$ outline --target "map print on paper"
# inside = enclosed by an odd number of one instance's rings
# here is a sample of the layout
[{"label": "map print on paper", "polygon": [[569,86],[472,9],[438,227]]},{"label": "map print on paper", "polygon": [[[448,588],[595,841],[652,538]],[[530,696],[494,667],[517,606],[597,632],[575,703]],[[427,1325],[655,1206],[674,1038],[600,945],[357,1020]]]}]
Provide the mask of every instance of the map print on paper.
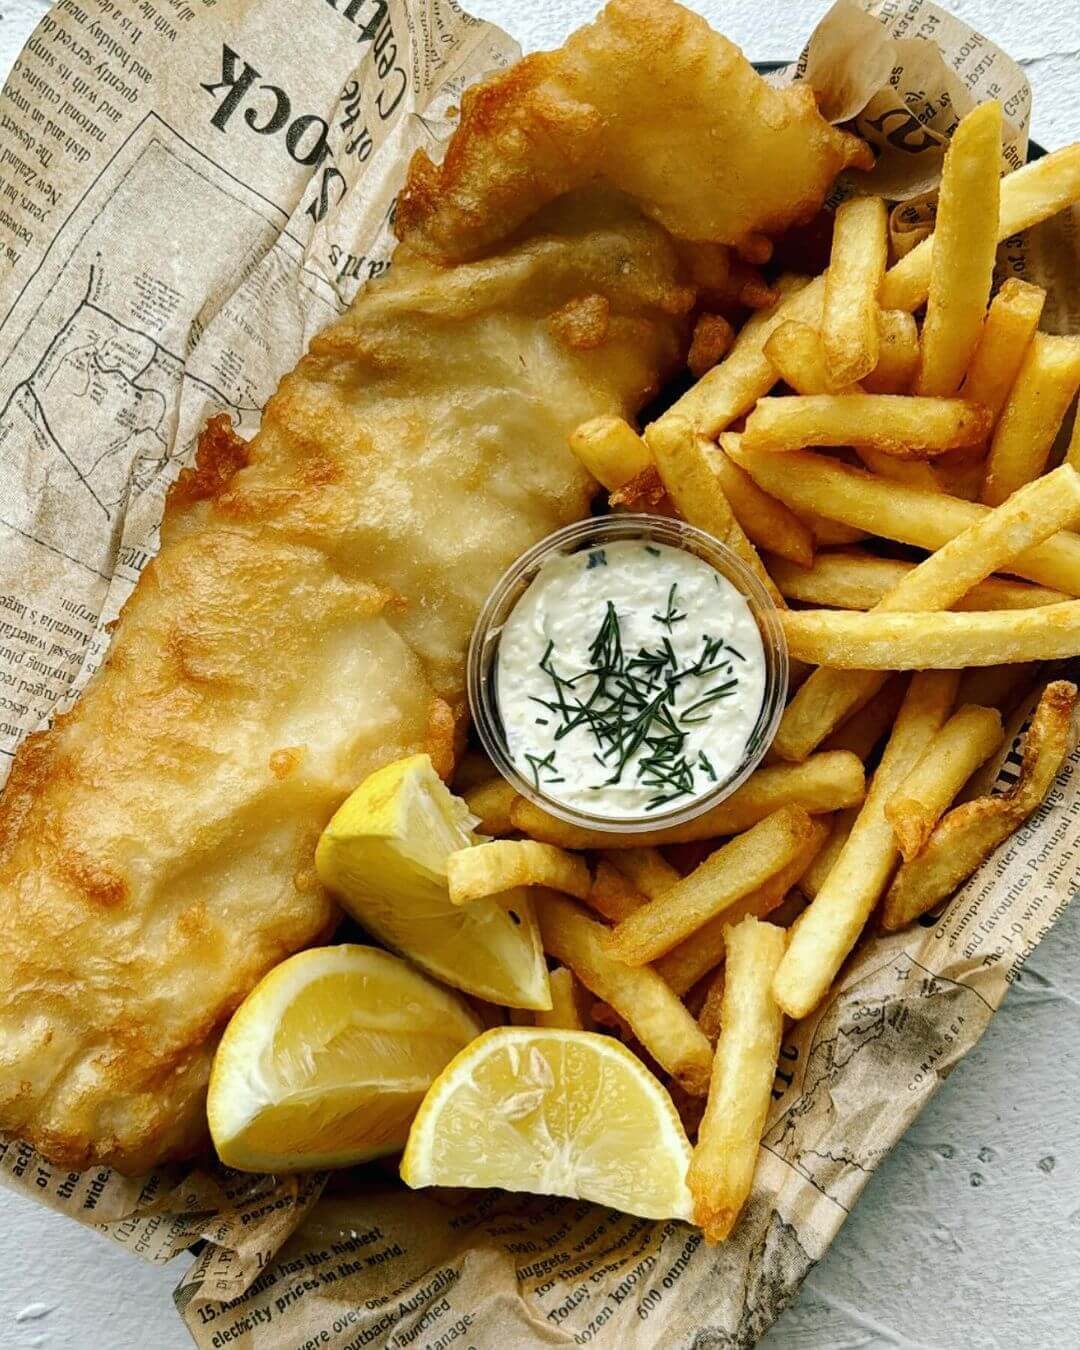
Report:
[{"label": "map print on paper", "polygon": [[843,992],[823,1014],[805,1052],[797,1098],[767,1129],[762,1144],[845,1210],[849,1210],[869,1175],[892,1146],[896,1131],[892,1124],[871,1120],[852,1131],[851,1122],[868,1098],[867,1083],[886,1079],[900,1085],[916,1084],[911,1093],[912,1114],[922,1102],[937,1065],[949,1059],[950,1041],[942,1038],[960,1018],[969,1026],[986,1017],[988,1006],[978,993],[966,985],[941,977],[901,950]]}]

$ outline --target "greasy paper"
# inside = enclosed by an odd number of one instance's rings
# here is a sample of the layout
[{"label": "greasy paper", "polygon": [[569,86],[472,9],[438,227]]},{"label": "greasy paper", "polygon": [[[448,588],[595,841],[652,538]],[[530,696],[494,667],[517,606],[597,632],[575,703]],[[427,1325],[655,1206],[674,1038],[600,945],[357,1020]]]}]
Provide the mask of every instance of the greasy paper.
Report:
[{"label": "greasy paper", "polygon": [[[463,87],[517,55],[509,37],[442,0],[61,0],[30,40],[0,97],[0,776],[20,739],[66,704],[100,662],[111,621],[154,550],[163,500],[207,415],[226,409],[246,435],[257,427],[260,408],[310,340],[390,258],[394,197],[413,149],[442,150]],[[1056,919],[1080,880],[1080,810],[1074,753],[1046,804],[973,878],[941,917],[861,948],[828,1005],[798,1027],[784,1046],[753,1199],[732,1240],[712,1250],[685,1224],[658,1224],[563,1200],[484,1193],[406,1193],[389,1166],[335,1176],[276,1178],[177,1166],[128,1180],[105,1169],[65,1174],[18,1141],[0,1142],[0,1176],[157,1263],[198,1248],[180,1279],[176,1303],[199,1346],[536,1346],[749,1346],[763,1333],[832,1239],[874,1168],[958,1059],[976,1042],[1024,957]],[[786,77],[810,80],[830,117],[853,121],[880,153],[872,187],[896,197],[892,236],[898,251],[931,228],[934,186],[949,132],[973,100],[1000,97],[1009,126],[1006,163],[1022,163],[1031,95],[1015,63],[952,15],[920,0],[841,0]],[[1002,246],[999,267],[1057,286],[1043,326],[1079,330],[1075,211]],[[1002,757],[999,786],[1016,776],[1020,727]]]}]

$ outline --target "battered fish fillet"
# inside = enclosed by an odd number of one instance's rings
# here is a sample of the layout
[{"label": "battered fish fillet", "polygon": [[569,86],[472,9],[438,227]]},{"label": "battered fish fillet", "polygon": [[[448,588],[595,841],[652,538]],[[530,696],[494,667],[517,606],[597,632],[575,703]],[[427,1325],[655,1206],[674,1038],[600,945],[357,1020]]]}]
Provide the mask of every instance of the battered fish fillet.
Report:
[{"label": "battered fish fillet", "polygon": [[[0,805],[0,1129],[26,1139],[64,1168],[106,1163],[133,1174],[206,1145],[205,1092],[212,1053],[227,1018],[257,980],[284,956],[331,933],[336,914],[314,875],[313,848],[322,827],[345,795],[375,767],[423,748],[448,773],[464,726],[464,653],[477,609],[502,569],[544,534],[586,513],[592,485],[566,448],[569,430],[598,413],[632,416],[683,356],[693,296],[671,237],[624,195],[590,186],[549,205],[497,253],[449,268],[425,255],[414,227],[389,271],[321,336],[268,404],[259,434],[247,445],[216,418],[169,496],[159,557],[147,568],[119,620],[106,664],[72,711],[22,745]],[[539,175],[550,197],[549,152],[527,138],[511,144],[498,132],[485,155],[491,198],[473,213],[470,237],[457,212],[452,237],[474,255],[507,229],[505,182]],[[717,182],[708,125],[695,121],[707,163],[688,140],[679,162],[658,141],[659,164],[630,181],[652,217],[669,217],[677,181],[695,193]],[[820,191],[844,157],[832,133],[802,120],[775,130],[786,156],[800,133]],[[746,200],[737,213],[746,230],[771,226],[785,215],[773,198],[757,213]],[[450,153],[475,165],[481,131],[473,114]],[[574,67],[584,78],[597,50],[595,31],[574,45]],[[670,5],[621,4],[614,15],[670,14]],[[663,81],[670,52],[656,53],[650,80]],[[792,209],[810,202],[806,175],[797,180]],[[730,132],[731,107],[721,99],[717,138]],[[741,198],[738,178],[719,195]],[[704,94],[718,77],[700,69]]]}]

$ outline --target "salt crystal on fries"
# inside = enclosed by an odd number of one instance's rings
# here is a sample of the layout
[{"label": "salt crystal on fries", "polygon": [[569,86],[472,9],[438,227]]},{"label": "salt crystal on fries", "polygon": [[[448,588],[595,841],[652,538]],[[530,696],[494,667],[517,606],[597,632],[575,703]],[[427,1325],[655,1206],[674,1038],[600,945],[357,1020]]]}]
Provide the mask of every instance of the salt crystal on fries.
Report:
[{"label": "salt crystal on fries", "polygon": [[918,854],[932,832],[936,823],[977,768],[999,748],[1003,739],[1002,718],[996,709],[967,703],[958,709],[940,731],[886,804],[884,813],[892,826],[904,859],[909,860]]},{"label": "salt crystal on fries", "polygon": [[809,814],[799,806],[785,806],[717,850],[689,875],[656,899],[623,920],[611,933],[608,950],[615,958],[639,967],[663,955],[717,916],[729,910],[738,901],[765,884],[799,855],[813,836],[814,828]]},{"label": "salt crystal on fries", "polygon": [[885,273],[888,249],[887,208],[882,197],[851,197],[839,205],[835,212],[832,245],[822,307],[821,338],[828,374],[833,383],[843,386],[857,382],[874,369],[878,361],[879,347],[877,295]]},{"label": "salt crystal on fries", "polygon": [[446,860],[449,893],[452,904],[462,905],[523,886],[545,886],[586,900],[593,883],[584,859],[554,846],[529,840],[500,840],[480,844],[451,853]]},{"label": "salt crystal on fries", "polygon": [[582,984],[626,1021],[649,1054],[689,1092],[702,1096],[707,1090],[712,1058],[712,1048],[688,1010],[658,975],[650,968],[635,968],[613,958],[607,951],[608,927],[584,914],[573,902],[556,893],[544,891],[536,896],[536,908],[544,949],[573,971]]},{"label": "salt crystal on fries", "polygon": [[990,293],[997,245],[1002,141],[1002,105],[990,101],[979,104],[961,120],[946,150],[936,212],[928,300],[922,332],[921,365],[914,384],[914,394],[952,396],[959,389],[978,343]]},{"label": "salt crystal on fries", "polygon": [[1077,698],[1076,686],[1064,680],[1047,685],[1035,713],[1025,741],[1020,777],[1011,790],[1002,796],[978,798],[954,808],[940,820],[920,854],[902,865],[885,899],[881,924],[888,932],[903,928],[947,898],[1038,807],[1050,789],[1070,746],[1072,717]]},{"label": "salt crystal on fries", "polygon": [[883,811],[886,803],[945,721],[954,700],[959,677],[950,672],[926,671],[914,676],[866,798],[833,867],[810,906],[800,919],[774,980],[774,994],[782,1009],[795,1018],[806,1016],[819,1004],[855,943],[886,886],[898,855],[896,839]]},{"label": "salt crystal on fries", "polygon": [[750,1192],[762,1134],[770,1102],[783,1027],[783,1014],[770,989],[786,947],[785,930],[749,917],[729,930],[720,1025],[706,1108],[687,1178],[694,1200],[694,1218],[710,1244],[728,1237]]},{"label": "salt crystal on fries", "polygon": [[980,442],[990,430],[990,416],[982,406],[962,399],[923,398],[901,395],[827,394],[772,397],[760,400],[747,418],[741,446],[746,451],[793,451],[813,446],[867,446],[901,458],[926,458]]}]

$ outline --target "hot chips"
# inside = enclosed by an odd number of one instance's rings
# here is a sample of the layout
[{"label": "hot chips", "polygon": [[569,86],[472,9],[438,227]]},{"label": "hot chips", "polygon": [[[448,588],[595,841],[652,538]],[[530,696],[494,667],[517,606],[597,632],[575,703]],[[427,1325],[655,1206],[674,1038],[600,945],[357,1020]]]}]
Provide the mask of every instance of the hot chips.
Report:
[{"label": "hot chips", "polygon": [[714,974],[707,987],[702,1005],[697,1017],[698,1024],[714,1047],[719,1036],[722,1023],[722,1005],[726,979],[724,970],[719,970]]},{"label": "hot chips", "polygon": [[1043,472],[1060,425],[1080,383],[1080,338],[1055,336],[1038,333],[1032,339],[993,436],[981,498],[986,505],[997,505],[1017,489]]},{"label": "hot chips", "polygon": [[589,472],[609,492],[618,489],[652,467],[652,459],[643,441],[624,419],[610,416],[601,416],[582,423],[570,434],[569,443],[571,449]]},{"label": "hot chips", "polygon": [[834,611],[785,611],[780,617],[791,654],[798,659],[841,670],[866,671],[944,669],[1012,662],[1062,659],[1075,656],[1080,649],[1080,600],[1027,611],[998,611],[982,613],[885,614],[873,611],[866,614]]},{"label": "hot chips", "polygon": [[642,965],[663,955],[743,897],[762,886],[797,857],[815,834],[809,814],[798,806],[787,806],[777,811],[712,854],[693,873],[618,924],[611,934],[608,950],[614,957],[634,966]]},{"label": "hot chips", "polygon": [[853,197],[840,204],[835,211],[832,247],[825,285],[822,313],[821,338],[829,377],[835,384],[848,385],[861,379],[877,366],[879,351],[877,295],[884,276],[887,259],[887,208],[883,199],[876,197]]},{"label": "hot chips", "polygon": [[811,900],[815,898],[824,885],[846,843],[859,813],[859,808],[849,808],[835,814],[832,819],[829,833],[822,847],[811,861],[799,882],[801,891]]},{"label": "hot chips", "polygon": [[728,1237],[750,1192],[761,1137],[770,1101],[783,1026],[783,1015],[770,989],[785,950],[785,930],[749,917],[728,931],[728,953],[720,1026],[706,1110],[687,1177],[694,1200],[694,1217],[710,1243]]},{"label": "hot chips", "polygon": [[996,709],[969,704],[960,707],[940,731],[886,804],[885,813],[894,830],[903,857],[908,860],[914,857],[927,841],[937,821],[975,770],[999,748],[1003,739],[1002,719]]},{"label": "hot chips", "polygon": [[659,846],[741,833],[785,805],[796,805],[815,815],[861,803],[866,788],[862,763],[851,753],[837,752],[812,756],[803,763],[768,766],[757,770],[743,785],[723,801],[692,820],[677,825],[623,836],[568,824],[519,796],[512,807],[514,828],[533,838],[572,849],[614,849],[622,847]]},{"label": "hot chips", "polygon": [[961,120],[947,147],[938,199],[928,300],[922,335],[922,360],[913,390],[918,395],[954,396],[968,369],[980,335],[990,293],[998,234],[1002,117],[1000,103],[990,101],[979,104]]},{"label": "hot chips", "polygon": [[588,868],[583,859],[551,845],[528,840],[519,841],[501,840],[477,845],[451,853],[446,860],[449,893],[452,904],[461,905],[522,886],[546,886],[585,900],[589,895],[592,883]]},{"label": "hot chips", "polygon": [[648,897],[637,888],[607,859],[601,858],[597,865],[591,888],[586,900],[589,907],[613,923],[619,922],[647,902]]},{"label": "hot chips", "polygon": [[[940,493],[930,493],[898,483],[885,482],[873,475],[816,454],[794,452],[783,457],[764,452],[748,452],[744,445],[728,453],[766,490],[798,512],[815,511],[889,539],[934,550],[987,515],[989,508]],[[1075,596],[1080,596],[1080,537],[1063,531],[1014,559],[1008,571]]]},{"label": "hot chips", "polygon": [[907,690],[908,676],[898,673],[887,679],[862,707],[848,717],[822,743],[823,751],[846,750],[855,754],[865,763],[891,729]]},{"label": "hot chips", "polygon": [[888,310],[878,309],[879,353],[877,366],[860,381],[865,392],[881,394],[901,394],[909,391],[920,363],[920,339],[915,319],[910,313],[896,309]]},{"label": "hot chips", "polygon": [[930,671],[914,676],[864,803],[840,854],[813,902],[800,919],[774,981],[774,994],[781,1007],[793,1017],[805,1016],[817,1006],[858,937],[884,889],[898,855],[896,841],[883,808],[946,719],[954,698],[958,677],[947,672]]},{"label": "hot chips", "polygon": [[764,353],[779,375],[798,395],[809,395],[827,393],[851,393],[860,391],[858,384],[834,380],[828,371],[821,336],[812,326],[788,319],[775,329],[764,345]]},{"label": "hot chips", "polygon": [[572,970],[582,984],[626,1021],[649,1054],[687,1090],[701,1096],[707,1089],[713,1049],[691,1015],[659,976],[649,968],[634,968],[612,958],[606,951],[609,929],[584,914],[573,902],[551,891],[537,894],[537,912],[544,949]]},{"label": "hot chips", "polygon": [[[923,460],[903,458],[864,446],[857,449],[860,460],[875,474],[931,492],[938,492],[942,490],[937,464],[933,466]],[[965,453],[957,450],[956,454]]]},{"label": "hot chips", "polygon": [[[785,598],[823,607],[862,610],[873,608],[913,570],[915,564],[853,550],[817,553],[809,567],[795,566],[783,559],[766,555],[766,564]],[[1058,603],[1070,598],[1065,592],[995,577],[978,583],[951,607],[960,610],[1023,609]]]},{"label": "hot chips", "polygon": [[1003,407],[1019,371],[1029,344],[1038,326],[1046,296],[1044,289],[1017,278],[1008,278],[991,302],[963,387],[964,396],[987,407],[996,421]]},{"label": "hot chips", "polygon": [[737,521],[753,544],[760,548],[766,548],[800,566],[811,566],[814,554],[813,536],[807,525],[777,499],[762,491],[753,480],[726,456],[724,443],[737,445],[739,437],[734,433],[721,433],[721,447],[710,447],[705,453],[710,467],[714,473]]},{"label": "hot chips", "polygon": [[570,969],[561,966],[549,972],[549,981],[552,1003],[551,1010],[538,1010],[532,1013],[533,1025],[568,1030],[587,1030],[581,1007],[581,1000],[576,980]]},{"label": "hot chips", "polygon": [[503,836],[514,832],[514,827],[510,815],[511,809],[518,796],[512,785],[500,777],[482,783],[462,793],[471,814],[478,818],[476,829],[480,834],[492,836]]},{"label": "hot chips", "polygon": [[901,867],[887,895],[882,916],[883,927],[890,932],[906,926],[949,895],[1037,808],[1051,787],[1069,748],[1072,716],[1077,697],[1076,685],[1061,680],[1046,686],[1026,737],[1020,779],[1006,795],[971,800],[949,812],[937,825],[921,853]]},{"label": "hot chips", "polygon": [[621,873],[641,894],[649,899],[654,899],[669,889],[681,879],[681,874],[655,848],[632,847],[619,850],[611,850],[601,855],[601,860],[609,863]]},{"label": "hot chips", "polygon": [[759,401],[747,419],[741,445],[744,451],[794,451],[810,446],[854,445],[867,446],[901,458],[926,458],[981,441],[990,430],[990,415],[982,406],[959,399],[860,394],[822,395],[773,397]]}]

